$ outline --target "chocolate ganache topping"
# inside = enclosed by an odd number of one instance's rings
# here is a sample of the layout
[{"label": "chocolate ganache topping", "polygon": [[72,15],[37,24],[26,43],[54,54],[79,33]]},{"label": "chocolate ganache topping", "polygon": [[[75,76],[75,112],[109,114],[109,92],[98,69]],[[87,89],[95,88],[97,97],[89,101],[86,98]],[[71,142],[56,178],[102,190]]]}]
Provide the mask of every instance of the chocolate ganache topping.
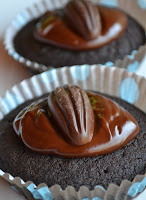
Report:
[{"label": "chocolate ganache topping", "polygon": [[118,38],[124,31],[127,26],[127,18],[124,13],[117,9],[94,5],[92,2],[85,0],[73,0],[68,3],[64,9],[64,13],[62,17],[54,11],[49,11],[44,14],[36,25],[34,32],[34,37],[40,42],[57,46],[58,47],[74,50],[88,50],[98,48],[109,43],[110,42]]},{"label": "chocolate ganache topping", "polygon": [[48,98],[44,98],[37,101],[22,110],[15,118],[13,124],[14,129],[28,148],[35,152],[53,154],[65,157],[79,157],[96,156],[112,152],[122,147],[134,138],[139,132],[139,128],[135,119],[123,108],[113,101],[96,93],[88,91],[86,92],[76,86],[66,85],[63,87],[59,87],[54,91],[49,94]]}]

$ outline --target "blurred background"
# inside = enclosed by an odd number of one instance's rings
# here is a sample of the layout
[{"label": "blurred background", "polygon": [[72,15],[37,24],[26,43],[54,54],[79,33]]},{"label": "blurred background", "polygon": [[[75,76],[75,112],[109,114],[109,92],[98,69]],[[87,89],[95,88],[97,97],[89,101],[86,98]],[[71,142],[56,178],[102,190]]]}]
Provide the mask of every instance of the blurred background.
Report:
[{"label": "blurred background", "polygon": [[[35,3],[39,2],[39,0],[0,0],[0,96],[4,95],[6,90],[11,88],[13,85],[18,83],[24,79],[28,78],[31,76],[27,70],[20,63],[16,62],[13,58],[9,56],[7,52],[4,48],[3,41],[4,35],[7,28],[12,21],[17,15],[19,13],[25,8],[30,6]],[[141,18],[146,19],[146,0],[135,0],[137,1],[129,0],[94,0],[96,1],[100,1],[100,3],[109,5],[113,6],[117,6],[119,1],[119,6],[131,15],[136,17],[139,22],[140,23],[146,27],[146,22]],[[141,75],[146,75],[146,73],[144,73],[143,67],[138,69],[140,69],[140,70],[136,72]],[[145,64],[146,57],[142,63],[142,66],[144,62]]]},{"label": "blurred background", "polygon": [[3,44],[3,40],[6,29],[9,25],[15,16],[22,10],[35,2],[37,2],[37,0],[5,0],[0,0],[0,96],[2,96],[5,94],[6,90],[11,88],[13,85],[18,83],[24,79],[28,78],[31,76],[30,75],[22,65],[17,62],[11,57],[10,57],[5,49]]},{"label": "blurred background", "polygon": [[[0,31],[0,38],[2,38],[4,31],[7,27],[13,18],[21,11],[25,8],[34,3],[36,3],[40,0],[0,0],[0,22],[1,26]],[[145,11],[146,5],[146,0],[137,0],[137,2],[139,9],[137,9],[137,6],[134,2],[133,4],[133,0],[119,0],[120,7],[123,8],[133,16],[135,16],[137,17],[139,22],[143,24],[145,27],[146,29],[146,22],[142,22],[142,18],[140,14],[145,15],[145,20],[146,18],[146,9]],[[101,3],[110,5],[115,6],[117,5],[117,0],[100,0]],[[143,11],[142,12],[141,7],[143,7]],[[133,10],[132,11],[132,12],[129,11]]]},{"label": "blurred background", "polygon": [[37,0],[0,0],[0,26],[1,24],[0,32],[0,36],[1,40],[4,34],[5,30],[11,22],[14,17],[22,10],[35,2],[39,1]]}]

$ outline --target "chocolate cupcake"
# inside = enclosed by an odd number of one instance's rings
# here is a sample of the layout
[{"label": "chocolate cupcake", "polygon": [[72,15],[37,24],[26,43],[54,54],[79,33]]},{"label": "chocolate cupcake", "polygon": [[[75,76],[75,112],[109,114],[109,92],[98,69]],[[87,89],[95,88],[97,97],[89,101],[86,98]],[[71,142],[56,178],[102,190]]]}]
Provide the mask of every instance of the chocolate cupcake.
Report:
[{"label": "chocolate cupcake", "polygon": [[[76,154],[75,156],[69,152],[70,155],[64,157],[64,152],[61,157],[59,151],[56,151],[53,144],[51,152],[53,155],[46,154],[48,150],[43,149],[44,154],[40,154],[41,150],[38,151],[42,141],[38,138],[39,144],[37,142],[37,153],[30,150],[31,149],[36,151],[36,145],[35,149],[31,140],[29,144],[29,139],[33,139],[27,135],[23,134],[22,140],[18,137],[13,129],[12,123],[16,115],[27,105],[36,100],[36,98],[30,101],[22,100],[26,103],[18,107],[5,117],[1,122],[1,132],[0,137],[3,142],[0,146],[1,152],[4,154],[0,156],[2,170],[8,172],[14,176],[19,176],[25,180],[32,180],[36,184],[44,182],[50,187],[57,183],[64,189],[69,185],[73,186],[77,190],[83,185],[87,186],[90,189],[94,189],[95,186],[99,184],[107,188],[110,182],[120,185],[121,181],[126,178],[132,181],[136,174],[145,174],[145,163],[144,159],[145,155],[145,147],[144,143],[145,139],[145,114],[137,108],[118,98],[107,96],[128,110],[126,111],[122,109],[124,113],[128,111],[134,116],[130,117],[137,127],[137,124],[133,118],[135,116],[140,128],[140,132],[136,138],[132,140],[123,147],[123,145],[120,141],[120,148],[115,145],[118,150],[111,153],[111,147],[108,152],[104,150],[105,155],[103,155],[103,149],[97,153],[98,156],[92,153],[93,147],[89,148],[92,152],[83,151],[84,155],[80,151],[80,155]],[[94,137],[92,137],[93,127],[98,128],[105,111],[104,107],[106,104],[106,112],[108,109],[108,115],[103,121],[105,124],[108,117],[113,123],[109,126],[104,127],[105,132],[109,131],[107,135],[108,140],[112,141],[112,137],[109,137],[111,128],[115,122],[109,115],[109,113],[119,113],[115,117],[121,114],[121,107],[120,110],[115,103],[96,93],[90,92],[87,93],[94,111],[94,118],[84,92],[80,93],[83,98],[80,99],[85,103],[83,104],[78,103],[72,95],[72,90],[79,90],[75,87],[65,89],[66,93],[60,98],[60,90],[62,93],[62,87],[55,91],[56,96],[54,98],[54,93],[50,93],[51,95],[49,99],[45,100],[43,104],[37,104],[39,107],[39,111],[35,104],[27,108],[30,112],[37,108],[37,112],[35,115],[37,121],[43,112],[49,116],[52,115],[51,122],[52,126],[57,128],[61,134],[61,138],[65,136],[65,141],[70,145],[80,149],[80,145],[85,144],[81,147],[85,147],[90,144]],[[43,94],[51,90],[56,86],[55,83],[62,85],[63,81],[59,78],[63,73],[65,78],[69,78],[68,82],[76,84],[78,83],[90,91],[94,88],[96,91],[100,86],[100,77],[104,82],[104,86],[100,91],[107,93],[113,96],[118,95],[120,90],[120,96],[126,95],[122,88],[126,82],[126,89],[131,88],[131,84],[139,86],[131,93],[128,92],[128,101],[135,104],[139,108],[142,110],[145,108],[145,102],[142,100],[145,94],[145,80],[133,74],[132,76],[125,71],[114,68],[112,69],[96,66],[89,66],[90,76],[85,79],[77,83],[79,71],[73,79],[68,77],[73,76],[72,70],[76,68],[75,67],[59,69],[44,73],[32,78],[33,80],[23,82],[24,88],[27,83],[29,96],[31,97],[25,97],[25,89],[18,90],[19,86],[13,90],[13,93],[9,93],[8,100],[6,97],[2,104],[5,105],[5,111],[16,102],[20,103],[18,99],[22,99],[22,96],[28,99],[39,95],[44,98]],[[54,111],[58,109],[58,105],[64,108],[63,103],[65,95],[69,96],[68,104],[72,97],[73,107],[76,119],[81,110],[80,109],[82,106],[89,109],[83,109],[89,118],[84,118],[84,120],[91,125],[85,128],[85,136],[84,140],[73,136],[77,134],[72,127],[73,137],[68,137],[68,133],[65,131],[66,123],[63,119],[71,119],[71,114],[69,110],[65,111],[68,115],[59,113],[56,115]],[[23,115],[28,116],[24,109],[14,122],[16,131],[19,136],[19,131],[24,129],[23,128],[18,130],[20,123],[20,119]],[[42,136],[45,137],[45,126],[38,127],[35,120],[36,135],[32,138],[35,139],[38,137],[37,132],[40,128],[44,131]],[[58,78],[54,78],[54,84],[47,84],[50,80],[49,77],[57,72]],[[28,124],[24,127],[30,132],[32,132],[32,128],[29,123],[33,117],[32,113],[32,118],[28,119]],[[125,126],[113,128],[118,136],[118,129],[121,133]],[[110,86],[108,82],[113,76],[113,81]],[[60,119],[60,118],[64,121],[61,125],[59,121],[53,122]],[[14,93],[20,95],[16,101]],[[50,107],[44,112],[47,103]],[[59,104],[53,103],[59,98]],[[61,148],[64,146],[57,143],[58,147]],[[84,66],[79,69],[85,72]],[[98,112],[96,108],[100,108],[100,113]],[[23,126],[25,121],[21,122],[21,126]],[[127,134],[127,131],[123,131],[124,135]],[[138,127],[134,135],[138,133]],[[92,157],[89,157],[88,153],[91,153]],[[70,150],[69,145],[66,151]],[[128,185],[128,192],[131,185]],[[131,80],[128,85],[127,80]],[[122,116],[122,121],[126,118]],[[50,140],[54,140],[50,135]],[[9,101],[13,103],[4,103]],[[131,124],[128,130],[132,128]],[[28,185],[27,189],[31,189]],[[94,79],[94,84],[91,83]],[[102,102],[108,102],[109,102],[105,104]],[[70,106],[66,108],[71,108],[71,104]],[[55,156],[57,152],[59,155]],[[98,102],[97,99],[94,97],[98,97]],[[137,88],[139,91],[137,94]],[[94,148],[96,142],[95,139]],[[130,120],[125,121],[130,122]]]},{"label": "chocolate cupcake", "polygon": [[[0,166],[2,170],[8,172],[14,176],[18,174],[24,181],[31,180],[36,184],[44,182],[50,187],[58,183],[64,190],[68,185],[73,186],[77,191],[83,184],[90,189],[94,189],[96,185],[102,184],[106,189],[113,179],[114,183],[119,185],[126,178],[132,181],[136,175],[145,173],[145,165],[143,161],[145,152],[144,137],[146,129],[146,115],[129,104],[119,99],[113,99],[126,109],[126,111],[112,101],[94,92],[90,92],[86,93],[78,87],[72,86],[59,87],[46,98],[32,104],[27,102],[8,115],[1,123],[0,136],[0,140],[3,141],[0,146],[0,151],[2,154],[0,157]],[[137,122],[127,111],[129,111],[139,122],[141,133],[136,137],[139,132],[139,128]],[[33,151],[38,153],[34,153],[27,149],[27,147]],[[124,143],[128,143],[123,149]],[[12,123],[14,126],[15,131],[13,130]],[[16,132],[21,139],[16,136]],[[27,109],[24,105],[28,105]],[[16,112],[18,114],[15,119]],[[22,108],[23,110],[19,113]]]},{"label": "chocolate cupcake", "polygon": [[131,54],[132,50],[137,50],[140,46],[145,44],[145,32],[142,26],[131,17],[122,11],[115,8],[111,8],[102,6],[97,6],[85,1],[72,1],[67,6],[61,5],[65,8],[52,10],[42,16],[42,14],[33,20],[26,20],[28,21],[15,35],[13,39],[14,47],[16,52],[15,56],[20,62],[24,63],[28,66],[32,66],[37,69],[44,70],[49,69],[46,67],[58,67],[75,65],[86,64],[93,64],[97,63],[104,64],[109,61],[114,63],[117,59],[123,59],[127,55]]}]

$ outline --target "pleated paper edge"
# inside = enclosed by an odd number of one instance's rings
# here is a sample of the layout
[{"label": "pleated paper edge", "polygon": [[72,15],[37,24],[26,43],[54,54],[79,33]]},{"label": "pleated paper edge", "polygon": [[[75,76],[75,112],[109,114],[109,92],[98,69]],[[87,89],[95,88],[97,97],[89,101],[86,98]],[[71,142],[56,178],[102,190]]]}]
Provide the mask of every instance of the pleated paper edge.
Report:
[{"label": "pleated paper edge", "polygon": [[59,185],[55,185],[49,188],[46,184],[42,183],[37,186],[31,181],[24,182],[21,178],[17,177],[14,178],[14,177],[7,173],[4,173],[1,169],[0,171],[0,176],[4,178],[16,192],[17,192],[23,197],[30,200],[38,199],[43,200],[48,200],[59,199],[68,200],[73,199],[78,200],[111,200],[130,200],[134,199],[140,194],[145,191],[146,187],[146,174],[144,175],[137,175],[132,182],[131,182],[127,180],[126,179],[121,182],[120,186],[116,186],[118,185],[111,183],[108,187],[106,191],[102,186],[98,185],[93,189],[95,190],[90,190],[85,186],[81,186],[77,192],[72,186],[65,187],[67,188],[64,191]]}]

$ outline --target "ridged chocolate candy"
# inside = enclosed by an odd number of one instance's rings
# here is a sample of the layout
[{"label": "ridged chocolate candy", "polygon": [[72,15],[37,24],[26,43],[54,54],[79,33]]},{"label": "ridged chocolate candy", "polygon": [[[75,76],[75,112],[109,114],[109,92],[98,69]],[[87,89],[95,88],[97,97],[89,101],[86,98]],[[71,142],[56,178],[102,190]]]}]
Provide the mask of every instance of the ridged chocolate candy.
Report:
[{"label": "ridged chocolate candy", "polygon": [[96,38],[100,35],[101,29],[101,21],[99,12],[97,6],[88,1],[82,0],[74,0],[67,4],[67,5],[65,9],[65,19],[68,23],[71,28],[72,28],[80,35],[85,39],[87,40],[91,40]]},{"label": "ridged chocolate candy", "polygon": [[75,145],[83,145],[90,142],[92,139],[93,134],[94,130],[94,113],[87,95],[82,89],[76,86],[75,86],[65,85],[67,86],[55,88],[57,89],[49,95],[48,100],[48,105],[51,113],[57,126],[61,129],[66,138],[68,138]]}]

